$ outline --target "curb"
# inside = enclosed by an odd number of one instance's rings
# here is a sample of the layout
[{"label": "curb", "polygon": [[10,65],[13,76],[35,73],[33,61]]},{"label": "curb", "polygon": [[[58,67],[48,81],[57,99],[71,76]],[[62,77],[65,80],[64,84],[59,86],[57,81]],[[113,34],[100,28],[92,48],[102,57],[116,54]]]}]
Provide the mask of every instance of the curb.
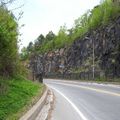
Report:
[{"label": "curb", "polygon": [[33,120],[51,120],[52,113],[53,109],[54,105],[53,107],[54,103],[54,95],[52,91],[51,92],[51,88],[50,90],[49,88],[46,101],[43,107],[40,112],[37,116],[36,119]]},{"label": "curb", "polygon": [[36,117],[41,110],[45,103],[47,98],[48,93],[48,89],[46,86],[46,89],[43,95],[35,105],[26,113],[24,113],[26,114],[19,119],[20,120],[35,120]]}]

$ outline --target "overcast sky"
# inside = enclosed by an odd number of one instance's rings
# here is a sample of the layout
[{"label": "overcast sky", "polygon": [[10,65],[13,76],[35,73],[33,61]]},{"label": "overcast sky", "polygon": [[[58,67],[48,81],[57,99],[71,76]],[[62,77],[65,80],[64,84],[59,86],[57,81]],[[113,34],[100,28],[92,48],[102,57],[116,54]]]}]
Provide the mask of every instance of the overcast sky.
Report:
[{"label": "overcast sky", "polygon": [[[60,27],[66,23],[66,24],[68,28],[72,27],[73,24],[75,19],[76,19],[79,17],[88,10],[92,8],[100,3],[100,0],[16,0],[18,1],[14,4],[15,6],[16,7],[23,4],[25,5],[21,9],[24,13],[23,17],[20,21],[20,24],[25,24],[25,26],[19,31],[24,34],[21,36],[22,42],[22,46],[27,46],[30,41],[34,41],[41,33],[45,35],[51,30],[55,33],[57,33]],[[20,9],[19,10],[20,12]]]}]

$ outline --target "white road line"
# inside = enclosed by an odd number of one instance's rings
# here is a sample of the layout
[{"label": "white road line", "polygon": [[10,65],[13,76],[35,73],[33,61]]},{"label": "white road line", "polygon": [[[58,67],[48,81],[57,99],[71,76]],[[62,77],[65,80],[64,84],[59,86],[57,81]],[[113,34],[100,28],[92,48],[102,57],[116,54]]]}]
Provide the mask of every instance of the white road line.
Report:
[{"label": "white road line", "polygon": [[94,88],[90,87],[83,86],[79,85],[75,85],[63,83],[52,82],[52,83],[57,84],[68,86],[74,87],[78,87],[84,89],[86,89],[94,91],[101,93],[107,94],[120,97],[120,94],[118,93],[116,93],[104,90]]},{"label": "white road line", "polygon": [[107,86],[116,88],[120,88],[120,85],[117,85],[108,83],[104,83],[90,82],[83,82],[79,81],[81,82],[75,81],[73,81],[69,80],[71,81],[67,80],[62,80],[48,79],[44,79],[47,80],[51,80],[53,82],[58,82],[71,83],[77,84],[81,84],[85,85],[83,84],[94,85],[98,85],[99,87],[99,85],[103,86]]},{"label": "white road line", "polygon": [[73,102],[69,99],[61,92],[55,88],[47,84],[46,85],[53,89],[66,99],[72,106],[82,119],[83,120],[88,120],[84,115],[77,107]]}]

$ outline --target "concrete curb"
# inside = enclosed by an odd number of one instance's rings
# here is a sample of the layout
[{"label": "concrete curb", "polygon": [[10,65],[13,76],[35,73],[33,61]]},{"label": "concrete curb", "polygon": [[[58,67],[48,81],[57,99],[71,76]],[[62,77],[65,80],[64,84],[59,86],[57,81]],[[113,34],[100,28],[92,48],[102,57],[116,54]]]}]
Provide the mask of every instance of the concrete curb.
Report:
[{"label": "concrete curb", "polygon": [[52,91],[50,90],[52,89],[49,89],[47,97],[46,102],[40,112],[37,116],[35,120],[51,120],[52,110],[53,112],[54,99],[54,95]]},{"label": "concrete curb", "polygon": [[23,116],[18,120],[35,120],[36,117],[41,110],[45,103],[47,98],[48,93],[48,89],[46,86],[46,89],[43,95],[40,99],[28,112]]}]

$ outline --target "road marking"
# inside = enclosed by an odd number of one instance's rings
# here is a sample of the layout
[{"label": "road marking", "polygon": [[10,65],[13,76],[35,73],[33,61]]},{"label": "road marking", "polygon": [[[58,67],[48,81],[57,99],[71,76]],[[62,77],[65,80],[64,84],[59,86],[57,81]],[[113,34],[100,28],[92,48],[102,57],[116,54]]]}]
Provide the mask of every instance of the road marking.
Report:
[{"label": "road marking", "polygon": [[[91,82],[87,82],[83,81],[85,82],[81,81],[83,82],[79,81],[81,82],[76,81],[66,80],[55,80],[54,81],[58,82],[56,81],[60,82],[69,83],[81,84],[85,85],[84,84],[92,85],[90,84],[94,85],[98,85],[99,87],[99,85],[112,87],[116,88],[120,88],[120,85],[118,85],[107,83],[103,83]],[[53,82],[53,79],[51,79],[52,80]],[[48,78],[48,80],[49,80],[49,79]]]},{"label": "road marking", "polygon": [[47,80],[51,80],[57,82],[70,83],[81,84],[85,85],[84,84],[92,85],[90,84],[95,85],[99,85],[112,87],[116,88],[120,88],[120,85],[118,85],[107,83],[103,83],[91,82],[87,82],[83,81],[85,82],[81,81],[83,82],[79,81],[81,82],[68,80],[64,80],[50,79],[44,79]]},{"label": "road marking", "polygon": [[84,89],[86,89],[99,92],[102,93],[108,94],[120,97],[120,94],[118,93],[111,92],[103,90],[93,88],[79,85],[74,85],[62,83],[58,83],[54,82],[52,83],[63,85],[70,86],[74,87],[72,86],[78,87]]},{"label": "road marking", "polygon": [[83,120],[88,120],[83,114],[72,101],[69,99],[61,92],[55,88],[47,84],[47,86],[48,86],[53,89],[66,99],[72,106],[82,119]]}]

